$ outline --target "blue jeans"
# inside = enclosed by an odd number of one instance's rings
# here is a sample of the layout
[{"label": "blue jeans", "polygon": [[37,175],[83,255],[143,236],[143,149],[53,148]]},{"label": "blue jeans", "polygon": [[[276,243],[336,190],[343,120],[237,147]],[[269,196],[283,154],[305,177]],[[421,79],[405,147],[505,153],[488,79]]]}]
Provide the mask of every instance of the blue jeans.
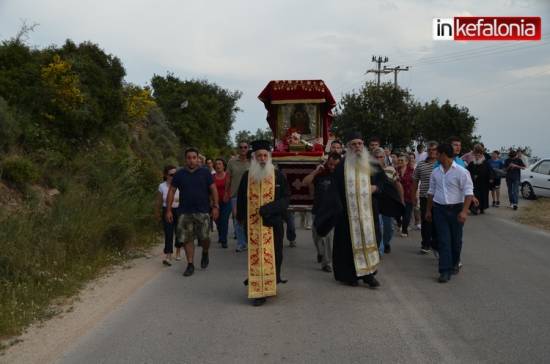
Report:
[{"label": "blue jeans", "polygon": [[379,222],[380,220],[381,227],[382,237],[379,249],[381,255],[382,254],[383,254],[384,249],[386,246],[390,246],[390,243],[392,239],[394,230],[393,229],[393,218],[391,217],[386,216],[382,215],[378,215],[380,216]]},{"label": "blue jeans", "polygon": [[458,216],[462,209],[464,204],[446,205],[441,205],[434,202],[433,213],[433,222],[437,227],[436,231],[438,244],[439,256],[439,273],[451,273],[452,269],[456,267],[460,261],[462,245],[463,224],[458,221]]},{"label": "blue jeans", "polygon": [[518,180],[506,179],[509,200],[510,204],[514,205],[518,205],[519,186],[520,181]]},{"label": "blue jeans", "polygon": [[217,227],[219,239],[218,238],[219,243],[227,244],[227,237],[228,233],[229,219],[232,208],[231,200],[227,202],[221,202],[219,205],[220,209],[219,210],[219,218],[215,221]]},{"label": "blue jeans", "polygon": [[[244,228],[235,218],[235,224],[234,226],[235,232],[237,236],[237,249],[243,249],[247,247],[247,241],[246,234],[244,230]],[[237,197],[233,197],[231,200],[232,207],[235,209],[237,204]]]}]

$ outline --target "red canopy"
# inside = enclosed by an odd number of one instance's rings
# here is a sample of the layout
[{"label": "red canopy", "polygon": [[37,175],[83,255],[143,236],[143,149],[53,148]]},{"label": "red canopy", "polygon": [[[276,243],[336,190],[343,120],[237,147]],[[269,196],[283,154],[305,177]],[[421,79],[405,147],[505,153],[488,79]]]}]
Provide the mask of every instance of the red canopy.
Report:
[{"label": "red canopy", "polygon": [[321,80],[280,80],[278,81],[270,81],[258,97],[263,103],[268,112],[267,115],[267,121],[276,138],[279,137],[277,134],[277,105],[289,103],[319,103],[321,115],[323,138],[325,145],[328,140],[328,132],[331,126],[333,115],[330,111],[336,106],[336,102],[326,84]]}]

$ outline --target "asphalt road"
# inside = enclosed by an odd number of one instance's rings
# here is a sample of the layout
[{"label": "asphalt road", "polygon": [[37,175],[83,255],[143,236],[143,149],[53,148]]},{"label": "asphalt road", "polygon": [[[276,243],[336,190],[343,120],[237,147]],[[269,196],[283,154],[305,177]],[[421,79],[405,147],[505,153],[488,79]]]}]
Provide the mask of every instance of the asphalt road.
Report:
[{"label": "asphalt road", "polygon": [[432,256],[418,256],[419,233],[415,231],[406,238],[394,237],[392,254],[384,256],[378,277],[382,285],[377,291],[362,286],[353,288],[337,283],[329,273],[322,272],[317,264],[310,231],[299,229],[298,248],[285,248],[283,275],[289,282],[278,287],[279,293],[262,307],[252,307],[246,297],[246,289],[242,284],[246,271],[246,256],[231,249],[212,249],[210,267],[206,270],[198,269],[191,278],[183,277],[184,263],[179,263],[163,271],[98,324],[64,353],[60,363],[366,363],[451,363],[455,362],[540,363],[550,361],[550,235],[500,218],[490,210],[486,216],[470,217],[465,228],[462,271],[447,284],[437,284],[437,260]]}]

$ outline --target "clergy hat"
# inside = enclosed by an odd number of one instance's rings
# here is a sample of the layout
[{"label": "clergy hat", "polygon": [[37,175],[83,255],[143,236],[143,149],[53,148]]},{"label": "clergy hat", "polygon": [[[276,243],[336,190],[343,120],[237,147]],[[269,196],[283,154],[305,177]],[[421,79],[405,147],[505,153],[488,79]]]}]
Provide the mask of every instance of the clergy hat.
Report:
[{"label": "clergy hat", "polygon": [[253,152],[255,152],[259,150],[266,150],[270,152],[271,152],[271,142],[267,140],[258,140],[251,142],[252,153]]},{"label": "clergy hat", "polygon": [[345,142],[348,143],[353,140],[358,139],[364,140],[363,139],[361,132],[357,131],[349,131],[345,136]]}]

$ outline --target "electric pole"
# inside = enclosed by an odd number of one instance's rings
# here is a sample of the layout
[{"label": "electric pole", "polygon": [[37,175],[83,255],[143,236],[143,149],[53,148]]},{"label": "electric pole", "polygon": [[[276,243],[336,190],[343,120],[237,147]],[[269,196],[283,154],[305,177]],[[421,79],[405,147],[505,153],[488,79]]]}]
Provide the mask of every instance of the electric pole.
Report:
[{"label": "electric pole", "polygon": [[394,87],[397,88],[397,75],[399,71],[407,71],[409,70],[409,66],[403,67],[403,68],[400,66],[394,67],[390,67],[384,66],[383,70],[388,72],[393,72],[394,74]]},{"label": "electric pole", "polygon": [[368,70],[367,71],[366,73],[376,73],[377,77],[377,85],[379,88],[380,84],[380,76],[382,73],[386,74],[392,72],[387,70],[385,66],[384,69],[381,69],[381,64],[383,63],[387,63],[389,59],[388,60],[388,57],[377,56],[379,57],[373,56],[371,61],[377,63],[377,68]]}]

